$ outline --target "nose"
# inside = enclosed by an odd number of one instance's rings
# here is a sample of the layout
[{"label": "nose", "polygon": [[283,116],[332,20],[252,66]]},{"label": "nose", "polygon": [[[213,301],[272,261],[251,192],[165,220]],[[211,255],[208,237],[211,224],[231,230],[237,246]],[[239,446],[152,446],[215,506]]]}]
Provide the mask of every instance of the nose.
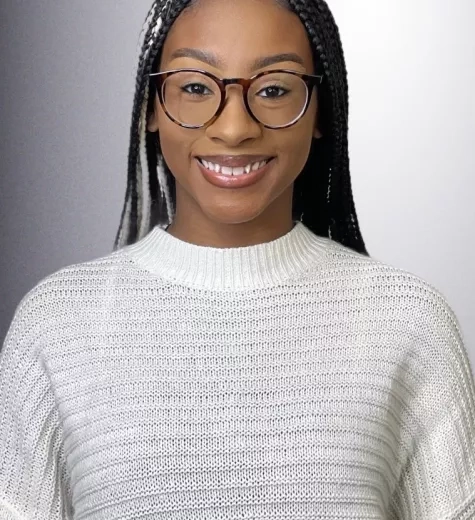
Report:
[{"label": "nose", "polygon": [[220,140],[231,146],[236,146],[249,139],[254,139],[260,136],[262,131],[261,124],[254,120],[248,112],[243,98],[242,87],[239,85],[228,85],[226,88],[226,97],[224,109],[219,116],[207,129],[206,133],[211,139]]}]

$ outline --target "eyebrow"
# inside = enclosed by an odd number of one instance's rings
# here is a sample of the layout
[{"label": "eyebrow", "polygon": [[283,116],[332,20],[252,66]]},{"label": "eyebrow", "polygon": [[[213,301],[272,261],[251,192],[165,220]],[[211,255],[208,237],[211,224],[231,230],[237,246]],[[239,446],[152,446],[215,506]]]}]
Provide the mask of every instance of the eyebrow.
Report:
[{"label": "eyebrow", "polygon": [[[172,53],[171,58],[172,59],[183,57],[193,58],[208,64],[216,68],[224,68],[223,63],[218,56],[210,52],[192,48],[179,48]],[[254,70],[285,61],[291,61],[303,66],[305,66],[303,58],[295,53],[282,53],[278,54],[260,57],[255,60],[251,65],[251,70]]]}]

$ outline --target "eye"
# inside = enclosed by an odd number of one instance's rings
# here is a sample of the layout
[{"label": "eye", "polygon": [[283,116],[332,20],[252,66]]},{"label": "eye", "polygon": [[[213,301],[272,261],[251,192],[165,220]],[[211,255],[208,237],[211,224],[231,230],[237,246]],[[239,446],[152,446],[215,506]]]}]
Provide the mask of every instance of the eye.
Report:
[{"label": "eye", "polygon": [[184,85],[181,89],[188,94],[200,96],[206,95],[210,93],[212,94],[212,92],[209,88],[202,84],[198,83],[191,83]]},{"label": "eye", "polygon": [[290,91],[278,85],[271,85],[261,89],[258,93],[260,96],[262,92],[267,94],[260,97],[270,98],[274,98],[281,97],[288,93]]}]

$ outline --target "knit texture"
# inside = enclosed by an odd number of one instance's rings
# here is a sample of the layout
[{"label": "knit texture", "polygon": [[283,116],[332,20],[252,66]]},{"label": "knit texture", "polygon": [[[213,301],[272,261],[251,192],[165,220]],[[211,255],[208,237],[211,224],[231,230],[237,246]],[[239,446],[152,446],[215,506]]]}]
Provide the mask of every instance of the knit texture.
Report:
[{"label": "knit texture", "polygon": [[355,519],[469,520],[475,518],[475,395],[473,375],[456,316],[441,293],[418,277],[314,234],[299,221],[289,233],[271,242],[242,248],[220,249],[189,244],[156,227],[140,241],[98,259],[63,268],[43,279],[19,303],[0,355],[0,520],[113,520],[117,519],[192,520],[317,520]]}]

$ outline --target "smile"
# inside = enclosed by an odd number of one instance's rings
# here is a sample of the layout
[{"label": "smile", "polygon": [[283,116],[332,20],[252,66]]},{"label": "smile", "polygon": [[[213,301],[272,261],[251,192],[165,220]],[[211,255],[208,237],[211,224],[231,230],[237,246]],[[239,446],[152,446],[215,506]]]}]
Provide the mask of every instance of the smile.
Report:
[{"label": "smile", "polygon": [[251,163],[244,166],[226,166],[204,160],[200,158],[196,157],[196,163],[205,180],[216,187],[229,189],[246,188],[255,184],[265,177],[272,168],[275,161],[275,157],[269,158]]},{"label": "smile", "polygon": [[272,158],[262,161],[258,162],[250,163],[245,166],[241,167],[233,167],[225,166],[214,163],[198,158],[199,162],[209,171],[215,173],[232,176],[237,176],[249,174],[254,171],[256,171],[264,167]]}]

